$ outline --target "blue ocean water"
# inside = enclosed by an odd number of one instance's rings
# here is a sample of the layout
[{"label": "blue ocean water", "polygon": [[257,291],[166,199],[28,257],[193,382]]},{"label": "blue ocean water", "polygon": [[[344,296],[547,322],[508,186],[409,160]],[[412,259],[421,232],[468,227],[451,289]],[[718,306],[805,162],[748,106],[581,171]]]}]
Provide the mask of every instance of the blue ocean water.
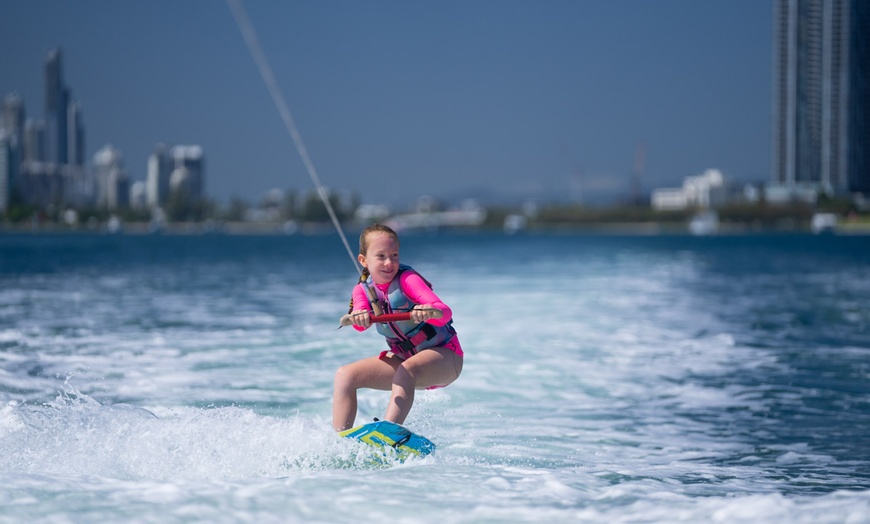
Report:
[{"label": "blue ocean water", "polygon": [[[467,360],[461,378],[447,389],[419,393],[407,426],[437,442],[438,452],[425,459],[373,468],[371,451],[334,434],[330,428],[332,376],[339,365],[382,350],[377,334],[335,329],[357,275],[337,236],[0,235],[0,522],[346,522],[870,522],[870,236],[755,235],[710,237],[553,234],[403,234],[401,259],[423,273],[453,310]],[[359,422],[384,414],[386,392],[361,393]]]}]

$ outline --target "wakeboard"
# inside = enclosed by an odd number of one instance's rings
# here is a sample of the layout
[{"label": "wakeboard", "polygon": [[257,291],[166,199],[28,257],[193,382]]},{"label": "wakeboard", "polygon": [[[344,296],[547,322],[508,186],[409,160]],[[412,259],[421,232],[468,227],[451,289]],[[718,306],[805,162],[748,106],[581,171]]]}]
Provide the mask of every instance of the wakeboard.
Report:
[{"label": "wakeboard", "polygon": [[394,450],[398,459],[403,461],[412,456],[419,457],[427,456],[436,449],[436,445],[426,438],[416,434],[402,426],[393,422],[377,421],[339,432],[340,436],[354,439],[372,446],[386,450],[390,449]]}]

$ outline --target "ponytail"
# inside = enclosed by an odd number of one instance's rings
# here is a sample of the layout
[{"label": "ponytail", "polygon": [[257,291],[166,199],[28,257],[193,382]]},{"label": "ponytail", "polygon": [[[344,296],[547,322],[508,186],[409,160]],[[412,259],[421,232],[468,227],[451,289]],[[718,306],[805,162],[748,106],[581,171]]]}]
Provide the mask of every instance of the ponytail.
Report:
[{"label": "ponytail", "polygon": [[[358,283],[361,284],[365,284],[368,279],[370,275],[369,271],[367,267],[363,267]],[[353,294],[350,300],[348,314],[350,314],[353,310]]]}]

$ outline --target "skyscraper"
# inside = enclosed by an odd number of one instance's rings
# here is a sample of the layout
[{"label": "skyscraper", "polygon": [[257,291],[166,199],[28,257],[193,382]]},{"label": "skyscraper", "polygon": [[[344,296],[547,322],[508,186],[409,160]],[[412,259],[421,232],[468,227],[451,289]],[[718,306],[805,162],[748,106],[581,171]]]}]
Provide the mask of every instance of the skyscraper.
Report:
[{"label": "skyscraper", "polygon": [[173,168],[172,159],[170,156],[168,148],[163,144],[157,144],[148,159],[146,185],[146,201],[148,206],[152,209],[164,206],[168,200],[170,189],[170,178]]},{"label": "skyscraper", "polygon": [[79,103],[73,100],[69,100],[67,107],[67,160],[69,165],[80,167],[84,165],[85,159],[84,128],[81,110]]},{"label": "skyscraper", "polygon": [[850,148],[848,155],[849,169],[849,186],[851,190],[870,195],[870,2],[853,0],[851,19],[853,29],[850,39],[851,72],[849,77],[850,89],[854,95],[851,100],[851,107],[849,113],[849,127],[854,146]]},{"label": "skyscraper", "polygon": [[54,48],[48,54],[45,64],[45,89],[44,112],[46,135],[46,161],[63,165],[68,162],[68,128],[67,121],[69,97],[68,91],[63,82],[62,71],[62,57],[60,49]]},{"label": "skyscraper", "polygon": [[869,91],[870,57],[868,50],[868,29],[870,4],[861,0],[774,0],[773,150],[772,155],[773,182],[788,187],[809,187],[827,192],[870,192],[870,177],[868,157],[870,123],[867,112]]},{"label": "skyscraper", "polygon": [[24,134],[24,105],[22,97],[17,94],[11,94],[4,97],[0,119],[0,214],[5,213],[9,208],[17,181]]},{"label": "skyscraper", "polygon": [[0,128],[0,214],[5,213],[9,208],[12,197],[12,193],[16,183],[17,175],[17,170],[19,162],[17,154],[18,149],[15,145],[15,139],[13,135]]}]

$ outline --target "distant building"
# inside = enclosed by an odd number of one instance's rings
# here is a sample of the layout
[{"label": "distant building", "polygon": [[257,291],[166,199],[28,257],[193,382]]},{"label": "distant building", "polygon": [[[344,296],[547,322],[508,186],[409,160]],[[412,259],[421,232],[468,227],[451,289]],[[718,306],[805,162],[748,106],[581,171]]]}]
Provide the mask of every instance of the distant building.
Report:
[{"label": "distant building", "polygon": [[30,162],[21,165],[21,169],[19,174],[20,190],[26,203],[40,207],[55,206],[63,205],[66,192],[66,181],[58,164],[46,162]]},{"label": "distant building", "polygon": [[93,166],[97,187],[96,204],[99,208],[111,210],[126,208],[129,204],[129,177],[125,171],[123,158],[121,151],[110,145],[106,145],[95,154],[93,160]]},{"label": "distant building", "polygon": [[46,160],[45,151],[45,129],[43,120],[36,120],[28,119],[25,124],[23,151],[23,157],[22,159],[24,163],[39,162],[43,162]]},{"label": "distant building", "polygon": [[773,195],[805,195],[809,189],[831,193],[858,192],[870,193],[870,58],[870,3],[865,0],[775,0],[773,18],[773,134],[772,171]]},{"label": "distant building", "polygon": [[681,188],[665,188],[653,190],[651,197],[651,205],[653,209],[663,211],[681,210],[691,208],[698,208],[705,209],[714,208],[726,202],[727,196],[724,178],[721,172],[716,169],[709,169],[700,175],[685,178]]},{"label": "distant building", "polygon": [[61,167],[61,174],[64,179],[64,186],[65,194],[63,200],[64,207],[79,208],[83,208],[92,206],[96,199],[96,191],[94,179],[91,171],[82,165],[77,165],[69,164]]},{"label": "distant building", "polygon": [[0,131],[5,131],[10,138],[13,139],[18,147],[23,146],[25,117],[25,108],[23,98],[15,92],[4,97],[2,109],[2,113],[0,113]]},{"label": "distant building", "polygon": [[173,168],[173,161],[169,153],[169,149],[163,144],[157,144],[148,159],[147,168],[145,194],[147,207],[154,209],[164,206],[168,200],[170,192],[170,179]]},{"label": "distant building", "polygon": [[75,166],[83,166],[85,163],[85,135],[81,109],[79,104],[71,100],[67,107],[67,164]]},{"label": "distant building", "polygon": [[17,157],[17,149],[14,136],[8,133],[4,130],[0,128],[0,214],[5,213],[9,208],[13,191],[18,177],[18,169],[19,161]]},{"label": "distant building", "polygon": [[763,193],[765,202],[772,204],[786,204],[794,202],[801,202],[811,204],[817,203],[820,191],[820,186],[810,183],[797,183],[795,184],[773,184],[765,187]]},{"label": "distant building", "polygon": [[174,161],[174,168],[170,176],[169,185],[171,193],[182,194],[196,202],[204,197],[205,173],[205,162],[202,147],[197,145],[177,145],[171,148],[171,155]]},{"label": "distant building", "polygon": [[137,181],[130,186],[129,203],[130,207],[136,210],[143,210],[147,208],[146,189],[146,183],[141,181]]},{"label": "distant building", "polygon": [[0,118],[0,213],[5,213],[9,208],[18,181],[24,130],[24,106],[22,98],[16,94],[10,94],[4,98]]},{"label": "distant building", "polygon": [[46,126],[46,143],[47,161],[58,164],[66,164],[68,159],[68,128],[67,123],[69,96],[69,91],[63,82],[62,67],[62,57],[60,49],[55,48],[49,51],[45,64],[44,114]]}]

